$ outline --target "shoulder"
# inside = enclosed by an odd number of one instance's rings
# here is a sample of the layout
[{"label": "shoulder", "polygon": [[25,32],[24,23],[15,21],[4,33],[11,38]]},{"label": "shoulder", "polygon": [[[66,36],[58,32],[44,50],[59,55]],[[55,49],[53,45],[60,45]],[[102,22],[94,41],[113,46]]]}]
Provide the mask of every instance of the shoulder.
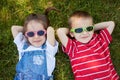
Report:
[{"label": "shoulder", "polygon": [[19,32],[15,38],[14,37],[14,42],[17,46],[18,49],[19,47],[19,49],[23,47],[24,43],[27,41],[25,37],[22,32]]},{"label": "shoulder", "polygon": [[54,46],[52,45],[47,41],[46,42],[47,47],[52,47],[50,48],[58,47],[58,45],[59,45],[57,41],[55,41],[55,45]]},{"label": "shoulder", "polygon": [[112,42],[112,37],[107,29],[106,28],[102,30],[101,29],[98,35],[97,34],[97,38],[103,40],[105,42],[107,42],[107,44],[110,44],[111,40]]},{"label": "shoulder", "polygon": [[26,40],[26,39],[22,32],[19,32],[15,38],[14,37],[14,42]]},{"label": "shoulder", "polygon": [[58,49],[58,45],[59,45],[57,41],[55,41],[55,45],[53,46],[47,41],[46,40],[46,44],[47,48],[46,46],[47,55],[51,55],[55,56],[56,52],[57,54]]}]

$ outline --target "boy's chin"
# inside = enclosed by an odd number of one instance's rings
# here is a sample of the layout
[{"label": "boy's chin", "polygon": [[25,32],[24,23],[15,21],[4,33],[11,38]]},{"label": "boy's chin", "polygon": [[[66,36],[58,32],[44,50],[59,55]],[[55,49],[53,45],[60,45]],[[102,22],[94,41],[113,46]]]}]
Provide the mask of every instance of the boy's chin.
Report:
[{"label": "boy's chin", "polygon": [[86,44],[90,42],[90,40],[86,40],[82,41],[79,40],[79,42],[82,42],[80,43]]},{"label": "boy's chin", "polygon": [[82,42],[80,43],[86,44],[90,42],[88,41],[84,42]]},{"label": "boy's chin", "polygon": [[90,42],[92,38],[93,37],[89,37],[85,39],[81,39],[77,40],[80,41],[82,43],[86,44]]}]

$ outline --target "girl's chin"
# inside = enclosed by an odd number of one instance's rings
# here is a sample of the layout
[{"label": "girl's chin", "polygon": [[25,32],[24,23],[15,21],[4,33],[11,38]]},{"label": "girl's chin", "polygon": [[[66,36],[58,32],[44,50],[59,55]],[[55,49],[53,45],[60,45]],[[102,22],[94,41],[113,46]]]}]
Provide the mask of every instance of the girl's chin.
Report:
[{"label": "girl's chin", "polygon": [[42,46],[42,44],[34,44],[31,46],[38,47]]}]

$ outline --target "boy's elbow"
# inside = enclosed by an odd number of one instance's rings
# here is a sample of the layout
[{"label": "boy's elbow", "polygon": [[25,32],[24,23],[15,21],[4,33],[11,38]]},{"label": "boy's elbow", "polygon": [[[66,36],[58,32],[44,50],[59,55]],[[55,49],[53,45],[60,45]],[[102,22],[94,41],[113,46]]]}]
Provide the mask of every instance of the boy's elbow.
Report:
[{"label": "boy's elbow", "polygon": [[66,28],[58,28],[57,30],[57,34],[68,34],[69,30]]},{"label": "boy's elbow", "polygon": [[114,27],[115,27],[115,22],[114,21],[110,21],[110,25]]},{"label": "boy's elbow", "polygon": [[56,32],[58,36],[61,32],[62,34],[62,29],[60,28],[59,27],[56,31]]}]

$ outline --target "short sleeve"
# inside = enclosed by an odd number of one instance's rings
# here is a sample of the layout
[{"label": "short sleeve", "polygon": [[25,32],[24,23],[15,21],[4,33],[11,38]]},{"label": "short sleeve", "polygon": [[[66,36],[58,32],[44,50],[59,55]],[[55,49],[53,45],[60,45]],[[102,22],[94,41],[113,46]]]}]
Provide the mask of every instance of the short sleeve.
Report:
[{"label": "short sleeve", "polygon": [[73,40],[72,40],[68,38],[68,41],[66,47],[62,46],[63,53],[64,51],[68,56],[72,56],[72,54],[71,54],[73,50],[74,44]]},{"label": "short sleeve", "polygon": [[26,40],[26,39],[22,32],[19,32],[21,33],[17,33],[19,34],[15,37],[14,42],[16,45],[19,51],[20,50],[21,50]]},{"label": "short sleeve", "polygon": [[110,34],[107,29],[104,29],[100,31],[100,35],[102,39],[104,39],[105,42],[109,45],[110,44],[112,40],[112,36]]},{"label": "short sleeve", "polygon": [[55,67],[55,54],[57,53],[58,47],[58,42],[56,41],[54,46],[53,46],[47,41],[46,40],[46,44],[47,48],[46,50],[47,60],[47,66],[48,76],[51,76],[53,71]]},{"label": "short sleeve", "polygon": [[47,41],[46,40],[47,49],[46,49],[48,54],[53,55],[51,56],[55,56],[56,52],[57,54],[58,48],[58,43],[59,42],[55,41],[55,45],[53,46]]}]

